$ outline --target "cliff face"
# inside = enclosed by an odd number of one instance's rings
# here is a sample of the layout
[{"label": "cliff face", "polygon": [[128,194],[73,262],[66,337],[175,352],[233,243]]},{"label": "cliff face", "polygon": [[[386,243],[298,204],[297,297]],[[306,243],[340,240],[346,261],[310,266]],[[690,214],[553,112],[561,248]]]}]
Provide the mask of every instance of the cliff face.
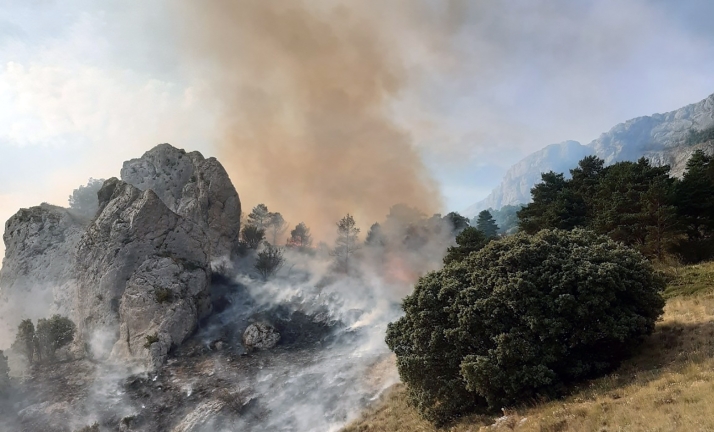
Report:
[{"label": "cliff face", "polygon": [[584,156],[595,155],[605,160],[606,164],[611,164],[619,161],[636,160],[644,155],[656,164],[670,164],[672,168],[672,175],[681,176],[689,157],[697,148],[712,153],[714,147],[711,142],[692,146],[685,143],[691,130],[702,130],[714,126],[714,94],[701,101],[671,112],[636,118],[617,125],[581,149],[559,155],[553,152],[553,146],[562,146],[566,143],[549,146],[528,156],[510,168],[503,180],[487,198],[469,207],[464,213],[468,216],[473,216],[479,211],[490,207],[497,209],[506,205],[524,204],[530,201],[530,188],[540,180],[540,174],[551,170],[566,173]]},{"label": "cliff face", "polygon": [[73,298],[69,285],[71,278],[76,246],[85,228],[89,221],[67,209],[46,204],[20,210],[6,222],[3,238],[6,248],[2,268],[0,268],[0,315],[4,318],[3,323],[8,326],[5,332],[14,332],[21,318],[36,318],[46,317],[47,313],[60,313],[71,316]]},{"label": "cliff face", "polygon": [[209,276],[209,240],[204,230],[195,223],[172,212],[152,190],[142,191],[115,178],[106,181],[99,193],[99,212],[78,243],[74,272],[77,276],[77,322],[81,342],[87,342],[94,356],[103,359],[109,356],[119,359],[144,359],[153,367],[160,365],[171,347],[180,344],[194,329],[199,319],[210,313]]},{"label": "cliff face", "polygon": [[238,195],[222,165],[214,158],[205,159],[199,152],[187,153],[168,144],[161,144],[147,152],[140,158],[125,162],[121,171],[122,180],[142,190],[153,190],[170,210],[194,222],[206,231],[210,240],[210,254],[213,259],[232,254],[237,246],[239,237],[241,206]]},{"label": "cliff face", "polygon": [[238,240],[240,213],[239,197],[222,166],[213,158],[206,159],[198,152],[188,153],[163,143],[145,154],[142,158],[126,161],[121,173],[126,182],[114,178],[106,181],[98,194],[98,212],[90,219],[80,216],[71,210],[45,204],[20,211],[7,222],[4,237],[6,251],[0,275],[0,306],[7,335],[13,335],[20,318],[45,318],[52,313],[61,313],[70,317],[78,326],[77,347],[89,348],[89,354],[98,359],[136,360],[154,369],[162,364],[169,350],[183,342],[194,330],[199,320],[210,314],[210,259],[229,255],[234,251]]}]

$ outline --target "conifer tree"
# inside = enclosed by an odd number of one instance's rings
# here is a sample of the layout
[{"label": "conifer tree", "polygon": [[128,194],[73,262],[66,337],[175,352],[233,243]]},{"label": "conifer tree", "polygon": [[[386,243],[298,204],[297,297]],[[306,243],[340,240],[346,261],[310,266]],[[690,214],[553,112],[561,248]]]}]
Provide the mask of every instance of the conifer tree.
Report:
[{"label": "conifer tree", "polygon": [[491,214],[488,210],[484,210],[479,213],[476,223],[476,228],[483,233],[486,238],[493,238],[497,237],[499,229],[493,218]]},{"label": "conifer tree", "polygon": [[352,259],[356,251],[360,249],[360,245],[356,242],[360,230],[357,226],[352,215],[348,214],[337,223],[338,236],[335,247],[330,254],[335,258],[336,267],[340,272],[349,273]]}]

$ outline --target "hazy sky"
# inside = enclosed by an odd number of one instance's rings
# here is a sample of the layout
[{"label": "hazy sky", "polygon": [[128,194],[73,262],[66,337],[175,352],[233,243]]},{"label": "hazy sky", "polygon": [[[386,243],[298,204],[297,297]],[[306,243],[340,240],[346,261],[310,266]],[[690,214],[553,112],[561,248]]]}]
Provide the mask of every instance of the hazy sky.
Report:
[{"label": "hazy sky", "polygon": [[[360,2],[360,16],[379,23],[375,25],[397,49],[393,63],[399,65],[407,79],[386,108],[394,122],[406,131],[441,189],[447,210],[460,210],[482,198],[498,183],[503,172],[520,158],[551,143],[572,139],[587,143],[617,123],[637,116],[672,110],[697,101],[714,92],[714,29],[709,21],[714,12],[714,1],[615,0],[409,1],[395,1],[391,16],[377,0]],[[162,142],[216,156],[216,120],[221,108],[200,68],[184,54],[186,16],[180,18],[171,1],[95,0],[3,0],[0,9],[0,219],[5,220],[18,209],[46,201],[64,206],[71,190],[91,178],[116,176],[123,160],[133,157]],[[351,6],[349,2],[318,0],[323,9],[339,3]],[[418,19],[410,19],[412,7],[420,10]],[[440,21],[429,22],[431,8]]]}]

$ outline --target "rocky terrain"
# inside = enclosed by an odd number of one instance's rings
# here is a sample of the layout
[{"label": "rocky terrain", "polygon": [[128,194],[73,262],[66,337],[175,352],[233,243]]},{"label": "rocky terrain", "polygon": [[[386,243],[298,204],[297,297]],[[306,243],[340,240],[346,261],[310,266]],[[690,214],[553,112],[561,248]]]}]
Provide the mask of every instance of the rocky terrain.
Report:
[{"label": "rocky terrain", "polygon": [[22,318],[46,318],[53,312],[68,316],[78,327],[73,344],[58,353],[59,363],[23,364],[22,357],[11,349],[12,393],[0,399],[0,430],[73,432],[97,423],[100,430],[117,431],[332,430],[344,424],[393,382],[397,376],[383,340],[384,327],[399,309],[378,304],[370,289],[385,289],[353,277],[325,277],[321,269],[327,265],[296,259],[287,275],[268,282],[251,274],[253,256],[236,256],[241,208],[238,195],[219,161],[162,144],[123,165],[120,178],[106,179],[96,195],[96,213],[89,218],[76,211],[46,204],[21,210],[6,223],[4,239],[7,248],[0,273],[1,321],[11,338]]},{"label": "rocky terrain", "polygon": [[686,141],[691,131],[700,131],[714,126],[714,93],[704,100],[667,113],[635,118],[617,125],[585,146],[575,141],[551,145],[528,156],[510,168],[499,185],[483,200],[465,209],[463,213],[471,218],[481,210],[490,208],[499,209],[504,206],[530,202],[530,188],[540,180],[540,173],[549,171],[566,172],[576,166],[579,160],[588,155],[595,155],[605,160],[607,164],[628,160],[636,160],[643,156],[648,158],[657,164],[670,164],[673,175],[681,175],[684,171],[687,159],[695,150],[700,149],[710,153],[714,152],[714,143],[710,141],[691,145]]}]

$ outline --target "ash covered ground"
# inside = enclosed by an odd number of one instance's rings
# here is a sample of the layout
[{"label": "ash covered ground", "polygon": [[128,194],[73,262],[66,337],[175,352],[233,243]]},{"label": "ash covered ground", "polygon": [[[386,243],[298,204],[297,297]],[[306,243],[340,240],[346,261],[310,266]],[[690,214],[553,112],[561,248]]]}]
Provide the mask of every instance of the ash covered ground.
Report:
[{"label": "ash covered ground", "polygon": [[[382,340],[388,315],[397,316],[397,304],[386,307],[372,304],[371,312],[350,307],[350,295],[366,281],[359,279],[339,279],[318,288],[306,280],[288,289],[285,280],[268,284],[244,278],[240,280],[214,275],[212,283],[214,314],[202,322],[196,333],[181,346],[171,352],[167,361],[157,372],[147,372],[120,365],[95,362],[85,359],[67,359],[51,366],[37,365],[26,371],[23,378],[14,379],[15,394],[4,404],[3,430],[57,432],[74,431],[96,424],[101,430],[124,431],[206,431],[261,430],[292,431],[337,430],[397,379],[392,359]],[[267,323],[280,333],[280,342],[269,350],[248,350],[241,341],[244,329],[256,322]],[[363,290],[360,295],[361,306],[367,306],[369,295]],[[252,289],[245,281],[256,283]],[[270,290],[280,290],[280,296]]]}]

